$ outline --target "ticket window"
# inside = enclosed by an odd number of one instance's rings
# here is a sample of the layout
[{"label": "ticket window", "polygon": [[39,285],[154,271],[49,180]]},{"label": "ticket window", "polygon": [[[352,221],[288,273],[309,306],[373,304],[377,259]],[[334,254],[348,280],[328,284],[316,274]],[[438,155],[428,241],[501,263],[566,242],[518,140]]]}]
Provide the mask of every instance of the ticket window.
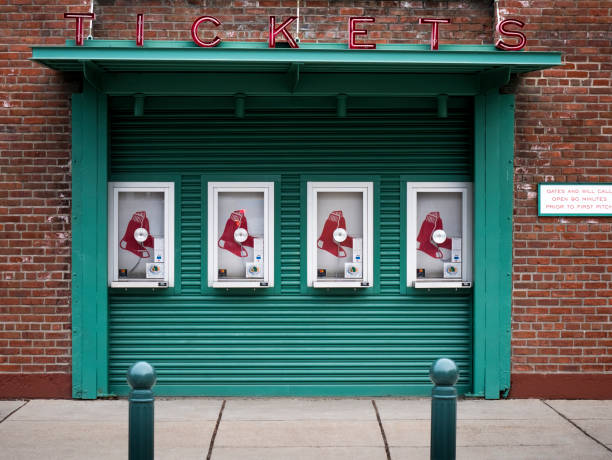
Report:
[{"label": "ticket window", "polygon": [[165,288],[174,286],[174,183],[166,182],[110,182],[109,187],[109,285],[114,288]]},{"label": "ticket window", "polygon": [[274,182],[208,182],[208,286],[215,288],[255,288],[274,287]]},{"label": "ticket window", "polygon": [[308,249],[307,254],[308,286],[316,288],[362,288],[371,287],[373,283],[373,182],[307,182],[307,189],[307,245]]},{"label": "ticket window", "polygon": [[419,288],[470,288],[472,279],[472,212],[471,183],[450,183],[446,182],[426,183],[407,183],[407,262],[408,286]]}]

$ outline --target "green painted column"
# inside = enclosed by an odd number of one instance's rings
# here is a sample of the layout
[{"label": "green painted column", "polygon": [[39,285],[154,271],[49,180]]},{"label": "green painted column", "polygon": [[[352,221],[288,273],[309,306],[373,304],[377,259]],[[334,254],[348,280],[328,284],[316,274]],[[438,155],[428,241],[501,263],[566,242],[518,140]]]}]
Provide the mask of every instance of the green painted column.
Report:
[{"label": "green painted column", "polygon": [[496,400],[510,388],[510,345],[512,272],[513,165],[514,109],[514,95],[501,95],[497,86],[475,97],[474,206],[474,354],[474,367],[473,394]]},{"label": "green painted column", "polygon": [[73,398],[93,399],[108,392],[107,358],[108,352],[107,288],[107,139],[107,97],[84,81],[83,93],[73,95],[72,102],[72,327],[73,348],[72,365],[73,391]]}]

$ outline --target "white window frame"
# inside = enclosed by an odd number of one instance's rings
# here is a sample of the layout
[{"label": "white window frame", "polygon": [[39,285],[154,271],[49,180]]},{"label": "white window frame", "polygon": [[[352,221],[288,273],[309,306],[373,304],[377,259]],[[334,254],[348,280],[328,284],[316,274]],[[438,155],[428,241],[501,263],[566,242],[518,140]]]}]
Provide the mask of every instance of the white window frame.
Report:
[{"label": "white window frame", "polygon": [[[112,288],[163,288],[174,287],[174,182],[121,182],[108,182],[108,204],[109,208],[108,233],[108,285]],[[164,279],[136,280],[119,281],[118,272],[119,231],[118,224],[118,198],[120,192],[160,192],[164,194],[164,264],[165,274]]]},{"label": "white window frame", "polygon": [[[374,281],[374,266],[373,262],[374,232],[374,182],[312,182],[308,181],[307,186],[307,286],[317,288],[364,288],[373,287]],[[317,195],[321,192],[357,192],[363,194],[363,244],[362,253],[365,259],[362,263],[363,276],[362,280],[321,280],[317,279],[317,223]]]},{"label": "white window frame", "polygon": [[[274,182],[239,182],[215,181],[208,183],[208,286],[214,288],[274,288]],[[243,192],[264,193],[264,263],[263,278],[236,280],[218,280],[218,248],[217,244],[219,236],[217,231],[219,222],[218,209],[218,195],[224,192]]]},{"label": "white window frame", "polygon": [[[407,182],[407,209],[406,216],[407,222],[406,247],[407,261],[406,259],[407,281],[407,287],[424,288],[472,288],[473,226],[473,215],[472,182]],[[417,222],[417,196],[418,192],[435,193],[461,193],[462,209],[462,279],[454,279],[435,278],[427,279],[416,279],[417,264],[416,260],[417,248],[416,240],[418,232],[419,222]]]}]

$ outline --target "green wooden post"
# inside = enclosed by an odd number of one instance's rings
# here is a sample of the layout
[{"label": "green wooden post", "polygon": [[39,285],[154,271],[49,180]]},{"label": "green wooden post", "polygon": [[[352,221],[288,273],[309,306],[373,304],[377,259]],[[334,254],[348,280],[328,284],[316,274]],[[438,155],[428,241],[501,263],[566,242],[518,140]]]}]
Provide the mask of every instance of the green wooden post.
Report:
[{"label": "green wooden post", "polygon": [[434,386],[432,390],[431,433],[430,460],[454,460],[456,457],[456,406],[457,392],[454,386],[459,376],[459,372],[455,362],[447,358],[440,358],[432,364],[429,374]]},{"label": "green wooden post", "polygon": [[91,399],[108,393],[108,344],[107,231],[107,160],[107,97],[85,81],[82,93],[73,95],[72,104],[72,291],[72,320],[73,348],[72,365],[73,387],[72,393],[74,398]]},{"label": "green wooden post", "polygon": [[131,366],[127,373],[127,379],[128,383],[132,389],[129,395],[129,460],[150,460],[154,458],[154,399],[152,389],[157,377],[154,368],[148,363],[144,361],[138,361]]}]

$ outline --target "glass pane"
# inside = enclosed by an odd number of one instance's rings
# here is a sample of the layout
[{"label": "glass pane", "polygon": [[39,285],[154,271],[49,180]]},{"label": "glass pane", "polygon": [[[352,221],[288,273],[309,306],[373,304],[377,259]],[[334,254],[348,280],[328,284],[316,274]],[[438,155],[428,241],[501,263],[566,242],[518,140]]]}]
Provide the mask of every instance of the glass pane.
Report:
[{"label": "glass pane", "polygon": [[363,239],[364,231],[363,192],[320,192],[316,193],[317,205],[317,281],[345,279],[363,279]]},{"label": "glass pane", "polygon": [[458,192],[417,192],[417,279],[443,278],[448,279],[461,279],[462,245],[462,194]]},{"label": "glass pane", "polygon": [[264,230],[265,226],[264,203],[264,191],[259,192],[219,192],[217,207],[217,243],[218,269],[217,276],[219,281],[227,280],[264,279]]},{"label": "glass pane", "polygon": [[165,260],[164,247],[164,192],[127,192],[119,191],[118,196],[118,226],[117,230],[119,243],[118,256],[118,280],[165,279],[164,264]]}]

